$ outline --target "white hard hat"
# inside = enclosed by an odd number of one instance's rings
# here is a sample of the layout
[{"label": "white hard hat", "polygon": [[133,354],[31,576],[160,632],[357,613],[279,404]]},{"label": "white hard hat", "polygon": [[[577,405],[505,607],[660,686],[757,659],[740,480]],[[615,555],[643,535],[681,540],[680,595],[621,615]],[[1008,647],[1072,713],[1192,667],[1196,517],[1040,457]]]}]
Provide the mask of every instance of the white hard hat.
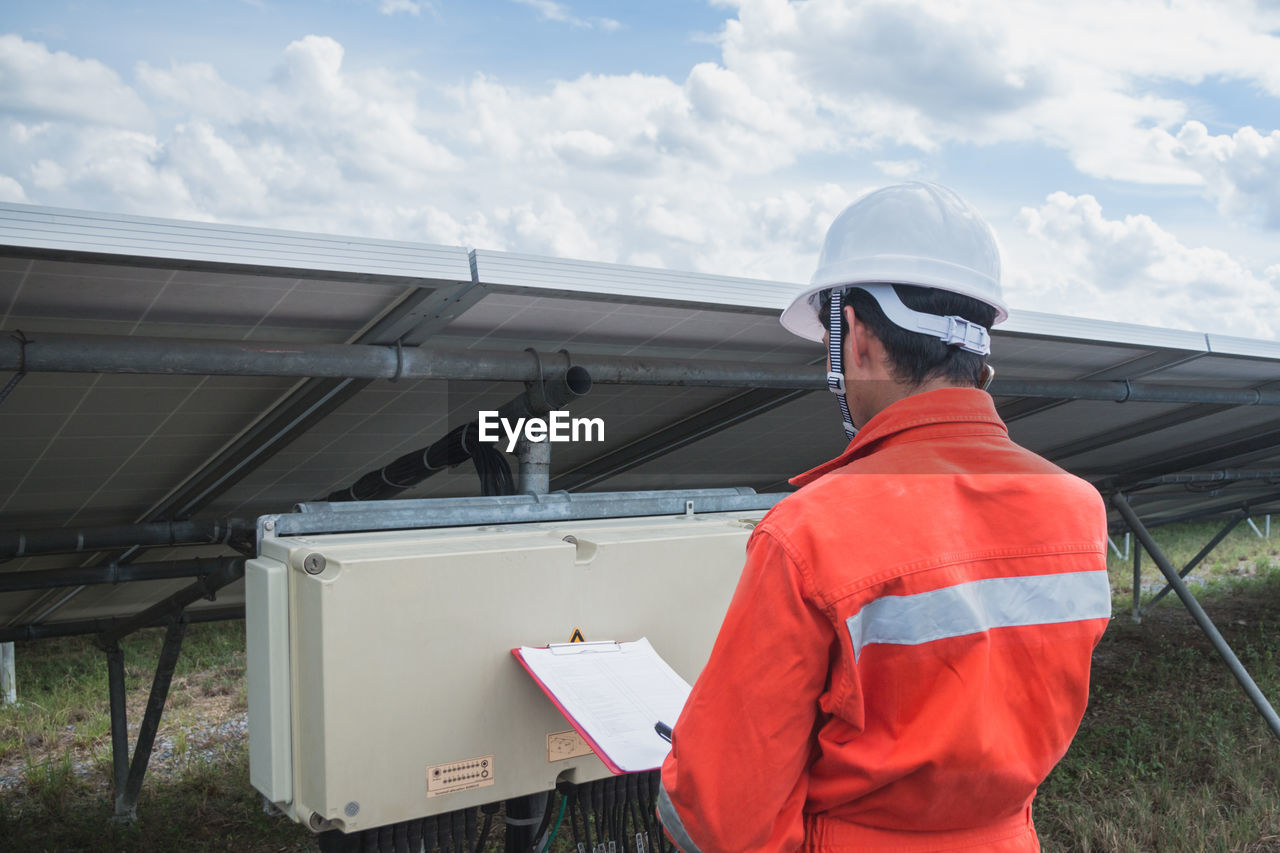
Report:
[{"label": "white hard hat", "polygon": [[[999,253],[992,231],[977,211],[950,189],[933,183],[912,182],[886,187],[863,196],[838,215],[828,230],[810,286],[796,298],[780,317],[783,326],[796,335],[820,342],[827,328],[819,315],[819,294],[827,289],[862,284],[909,284],[941,289],[970,297],[996,308],[995,324],[1008,317],[1001,290]],[[892,288],[867,288],[884,306],[883,292]]]}]

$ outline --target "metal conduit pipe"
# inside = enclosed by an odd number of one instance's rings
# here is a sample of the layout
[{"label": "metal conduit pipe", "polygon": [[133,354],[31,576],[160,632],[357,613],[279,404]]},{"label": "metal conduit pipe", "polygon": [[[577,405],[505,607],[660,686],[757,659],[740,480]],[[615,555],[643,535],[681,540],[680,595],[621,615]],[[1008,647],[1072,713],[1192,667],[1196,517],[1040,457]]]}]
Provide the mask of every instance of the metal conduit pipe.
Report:
[{"label": "metal conduit pipe", "polygon": [[1265,405],[1272,406],[1280,405],[1280,391],[1268,391],[1253,389],[1223,389],[1210,386],[1171,386],[1152,383],[1135,383],[1123,380],[1081,380],[1045,381],[996,379],[990,389],[993,396],[1005,396],[1110,401],[1119,402],[1200,403],[1245,406]]},{"label": "metal conduit pipe", "polygon": [[1168,582],[1220,656],[1275,735],[1280,739],[1280,717],[1263,694],[1201,606],[1171,563],[1156,543],[1123,494],[1117,493],[1112,496],[1112,502],[1160,569]]},{"label": "metal conduit pipe", "polygon": [[237,538],[251,543],[255,527],[252,521],[231,518],[206,521],[174,521],[68,529],[64,528],[21,531],[0,531],[0,560],[40,555],[92,552],[122,548],[174,546],[188,544],[231,544]]},{"label": "metal conduit pipe", "polygon": [[[25,625],[0,628],[0,643],[36,640],[58,637],[100,634],[117,628],[125,623],[127,617],[100,617],[88,619]],[[198,609],[185,612],[189,623],[202,623],[219,621],[242,620],[245,613],[244,606],[240,604]]]},{"label": "metal conduit pipe", "polygon": [[[16,370],[21,364],[27,372],[132,373],[175,375],[220,375],[386,379],[405,378],[451,380],[530,381],[554,376],[559,355],[503,351],[284,342],[247,342],[42,333],[24,345],[12,339],[0,340],[0,370]],[[596,383],[749,388],[825,389],[825,373],[810,366],[753,364],[739,362],[591,355],[573,356],[574,364],[587,370]],[[1174,403],[1206,403],[1236,405],[1280,405],[1280,391],[1158,385],[1120,380],[1048,381],[996,379],[990,390],[994,396]]]},{"label": "metal conduit pipe", "polygon": [[[561,355],[502,351],[335,344],[302,344],[295,342],[245,342],[104,336],[83,336],[43,333],[26,344],[24,362],[21,343],[7,339],[0,342],[0,370],[15,370],[21,362],[27,372],[129,373],[175,375],[223,375],[377,379],[419,379],[513,381],[529,382],[551,378],[560,371]],[[597,356],[573,356],[574,364],[587,370],[596,382],[715,387],[825,387],[825,376],[803,366],[745,364],[737,362],[690,362],[682,359]]]},{"label": "metal conduit pipe", "polygon": [[1223,469],[1214,471],[1177,473],[1146,478],[1134,484],[1134,487],[1177,484],[1228,483],[1240,481],[1257,480],[1274,481],[1280,484],[1280,470],[1246,470]]},{"label": "metal conduit pipe", "polygon": [[79,567],[0,573],[0,593],[37,589],[50,589],[66,587],[122,583],[208,576],[244,562],[241,558],[198,558],[182,561],[171,561],[134,564],[111,564],[103,566]]},{"label": "metal conduit pipe", "polygon": [[[1243,510],[1247,515],[1265,511],[1270,513],[1270,505],[1280,502],[1280,492],[1272,492],[1267,494],[1250,496],[1246,498],[1238,498],[1202,507],[1192,511],[1175,515],[1158,517],[1145,524],[1148,529],[1171,524],[1223,516],[1230,511]],[[1117,526],[1115,531],[1123,531],[1127,527]]]}]

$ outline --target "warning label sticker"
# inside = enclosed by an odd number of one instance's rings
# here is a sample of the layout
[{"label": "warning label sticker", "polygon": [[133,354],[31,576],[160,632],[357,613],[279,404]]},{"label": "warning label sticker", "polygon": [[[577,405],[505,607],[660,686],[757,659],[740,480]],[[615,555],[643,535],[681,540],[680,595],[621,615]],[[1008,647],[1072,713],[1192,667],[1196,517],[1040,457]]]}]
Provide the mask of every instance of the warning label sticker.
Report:
[{"label": "warning label sticker", "polygon": [[547,745],[548,763],[593,754],[593,750],[581,736],[574,730],[551,733],[547,733]]},{"label": "warning label sticker", "polygon": [[428,766],[426,774],[427,784],[427,794],[429,798],[492,785],[495,783],[494,755],[489,755],[447,764]]}]

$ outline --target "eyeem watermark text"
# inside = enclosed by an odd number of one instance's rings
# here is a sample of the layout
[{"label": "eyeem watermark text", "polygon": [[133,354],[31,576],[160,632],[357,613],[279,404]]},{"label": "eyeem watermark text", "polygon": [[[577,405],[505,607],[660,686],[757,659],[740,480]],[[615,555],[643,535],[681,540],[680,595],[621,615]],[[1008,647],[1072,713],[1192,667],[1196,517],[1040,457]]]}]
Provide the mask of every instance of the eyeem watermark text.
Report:
[{"label": "eyeem watermark text", "polygon": [[484,442],[497,442],[501,441],[500,429],[507,439],[506,453],[514,452],[520,437],[535,443],[544,441],[557,442],[604,442],[604,423],[602,418],[572,418],[568,412],[563,410],[552,411],[546,418],[519,418],[514,421],[501,417],[498,411],[479,411],[478,427],[479,439]]}]

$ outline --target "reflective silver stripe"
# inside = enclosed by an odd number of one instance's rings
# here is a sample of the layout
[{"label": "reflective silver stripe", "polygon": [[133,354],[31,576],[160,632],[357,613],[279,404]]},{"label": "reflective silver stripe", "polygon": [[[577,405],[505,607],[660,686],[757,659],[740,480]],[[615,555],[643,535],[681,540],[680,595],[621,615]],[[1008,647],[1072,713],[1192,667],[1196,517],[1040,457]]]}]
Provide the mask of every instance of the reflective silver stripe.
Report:
[{"label": "reflective silver stripe", "polygon": [[684,853],[701,853],[700,849],[690,839],[665,789],[665,784],[660,787],[657,808],[658,815],[663,825],[680,850]]},{"label": "reflective silver stripe", "polygon": [[917,645],[941,639],[968,635],[996,628],[1059,623],[1111,617],[1109,580],[1105,570],[1045,575],[986,579],[906,596],[886,596],[869,603],[846,621],[857,660],[865,646],[875,643]]}]

